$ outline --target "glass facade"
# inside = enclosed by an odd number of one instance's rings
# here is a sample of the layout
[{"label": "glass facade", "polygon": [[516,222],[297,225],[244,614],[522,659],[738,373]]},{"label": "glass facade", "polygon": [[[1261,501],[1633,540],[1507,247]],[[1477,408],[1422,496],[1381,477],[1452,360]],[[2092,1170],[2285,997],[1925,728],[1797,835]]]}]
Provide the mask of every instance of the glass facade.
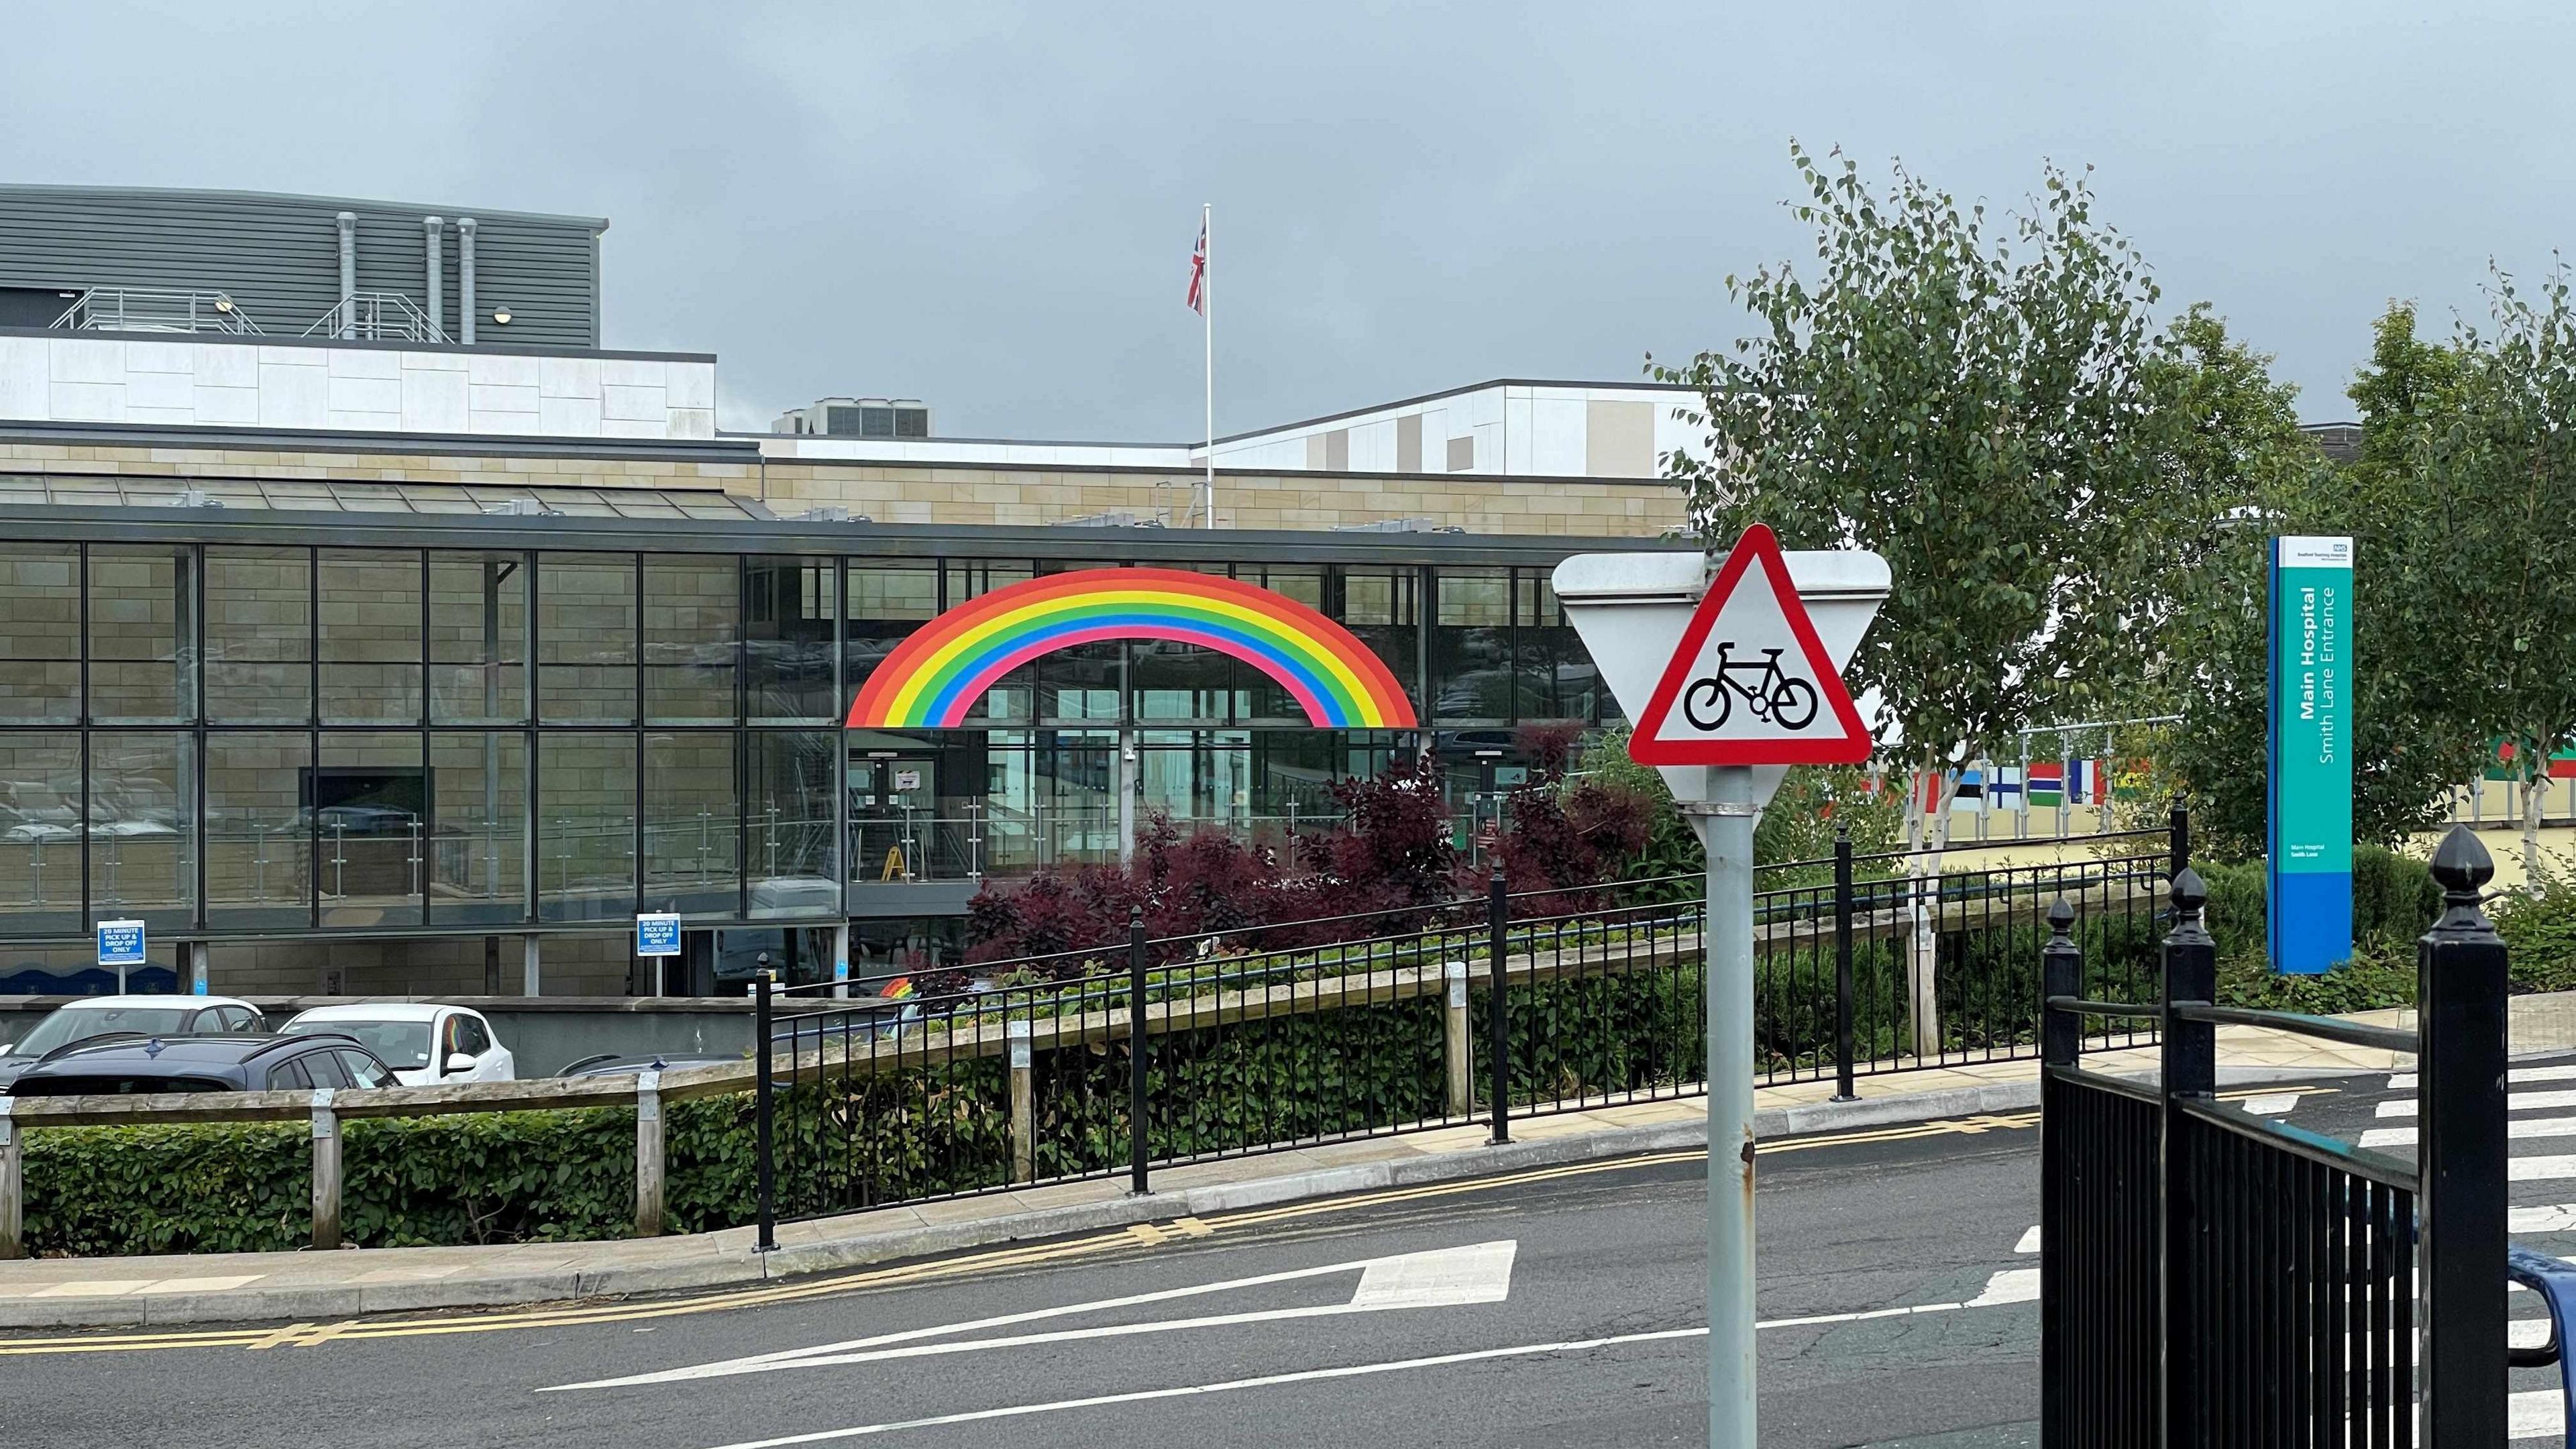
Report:
[{"label": "glass facade", "polygon": [[[959,730],[847,730],[841,721],[859,687],[899,642],[944,610],[1009,583],[1102,561],[793,552],[421,547],[129,541],[0,543],[0,938],[77,938],[98,918],[141,917],[166,939],[619,925],[640,910],[675,910],[702,926],[758,932],[887,913],[856,905],[927,881],[959,887],[1059,861],[1116,860],[1126,828],[1149,815],[1260,836],[1333,815],[1332,782],[1381,770],[1419,749],[1533,721],[1600,722],[1608,701],[1547,586],[1547,567],[1427,562],[1182,562],[1277,591],[1345,624],[1410,692],[1423,731],[1321,731],[1260,671],[1214,651],[1154,641],[1092,643],[1044,656],[1000,681]],[[912,942],[921,931],[870,926],[880,936]]]}]

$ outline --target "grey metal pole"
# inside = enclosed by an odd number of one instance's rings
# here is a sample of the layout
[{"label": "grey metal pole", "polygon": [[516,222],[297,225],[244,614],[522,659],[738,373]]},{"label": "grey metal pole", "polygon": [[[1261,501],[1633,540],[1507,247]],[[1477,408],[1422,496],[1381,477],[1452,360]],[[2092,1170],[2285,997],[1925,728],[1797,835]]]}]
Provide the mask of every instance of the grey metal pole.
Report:
[{"label": "grey metal pole", "polygon": [[1834,920],[1836,959],[1836,1010],[1835,1043],[1837,1086],[1833,1101],[1856,1101],[1854,1022],[1855,1005],[1853,915],[1854,873],[1853,843],[1848,824],[1837,824],[1834,847]]},{"label": "grey metal pole", "polygon": [[1708,776],[1708,803],[1689,808],[1706,853],[1706,1071],[1708,1099],[1709,1444],[1750,1446],[1758,1443],[1756,1387],[1753,1082],[1753,837],[1758,808],[1753,801],[1753,774],[1748,767],[1712,767]]}]

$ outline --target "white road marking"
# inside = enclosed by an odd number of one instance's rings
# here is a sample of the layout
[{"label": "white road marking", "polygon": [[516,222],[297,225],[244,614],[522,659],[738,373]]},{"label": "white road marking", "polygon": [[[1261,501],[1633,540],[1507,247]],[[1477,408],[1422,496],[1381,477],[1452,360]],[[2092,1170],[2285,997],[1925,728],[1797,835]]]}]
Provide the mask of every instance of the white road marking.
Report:
[{"label": "white road marking", "polygon": [[2508,1438],[2519,1440],[2556,1436],[2565,1431],[2567,1427],[2563,1393],[2556,1390],[2514,1392],[2509,1403]]},{"label": "white road marking", "polygon": [[2515,1182],[2551,1181],[2576,1179],[2576,1156],[2558,1155],[2554,1156],[2518,1157],[2508,1159],[2508,1181]]},{"label": "white road marking", "polygon": [[1588,1352],[1614,1346],[1707,1336],[1708,1328],[1698,1327],[1526,1345],[1223,1381],[1213,1383],[1030,1404],[817,1432],[718,1446],[722,1449],[774,1449],[895,1432],[901,1430],[1029,1416],[1038,1414],[1430,1368],[1512,1357]]},{"label": "white road marking", "polygon": [[[2509,1140],[2523,1140],[2576,1136],[2576,1116],[2512,1120],[2507,1123]],[[2365,1148],[2416,1145],[2420,1129],[2414,1126],[2370,1128],[2362,1134],[2359,1145]]]},{"label": "white road marking", "polygon": [[2017,1243],[2014,1251],[2018,1254],[2030,1254],[2039,1252],[2041,1248],[2041,1226],[2035,1225],[2024,1233]]},{"label": "white road marking", "polygon": [[[2576,1107],[2576,1089],[2508,1094],[2507,1109],[2512,1112]],[[2413,1118],[2419,1115],[2419,1102],[2412,1097],[2382,1101],[2376,1105],[2376,1116],[2380,1118]]]},{"label": "white road marking", "polygon": [[[2508,1068],[2508,1084],[2521,1084],[2560,1081],[2576,1081],[2576,1064],[2553,1066]],[[2390,1075],[2387,1085],[2389,1090],[2414,1090],[2418,1084],[2418,1073],[2409,1072]]]},{"label": "white road marking", "polygon": [[2244,1099],[2241,1106],[2247,1113],[2265,1117],[2284,1116],[2290,1114],[2295,1107],[2301,1094],[2295,1093],[2262,1094]]},{"label": "white road marking", "polygon": [[[639,1375],[548,1387],[539,1392],[632,1386],[942,1355],[1055,1342],[1183,1331],[1248,1323],[1403,1309],[1506,1301],[1516,1248],[1515,1240],[1500,1240],[1466,1247],[1360,1260],[967,1321]],[[942,1342],[920,1342],[990,1329],[1350,1272],[1361,1275],[1352,1299],[1342,1303]]]},{"label": "white road marking", "polygon": [[2576,1203],[2508,1209],[2508,1232],[2513,1235],[2527,1235],[2576,1232]]},{"label": "white road marking", "polygon": [[1963,1302],[1947,1302],[1759,1321],[1756,1329],[1818,1326],[1959,1311],[1968,1308],[1999,1306],[2038,1301],[2040,1284],[2039,1269],[2011,1269],[1994,1272],[1979,1297]]},{"label": "white road marking", "polygon": [[1516,1242],[1504,1240],[1443,1252],[1426,1252],[1379,1260],[1366,1265],[1349,1307],[1362,1311],[1507,1301]]},{"label": "white road marking", "polygon": [[2005,1269],[1992,1275],[1984,1292],[1967,1303],[1967,1307],[1979,1307],[2038,1301],[2040,1294],[2040,1269]]}]

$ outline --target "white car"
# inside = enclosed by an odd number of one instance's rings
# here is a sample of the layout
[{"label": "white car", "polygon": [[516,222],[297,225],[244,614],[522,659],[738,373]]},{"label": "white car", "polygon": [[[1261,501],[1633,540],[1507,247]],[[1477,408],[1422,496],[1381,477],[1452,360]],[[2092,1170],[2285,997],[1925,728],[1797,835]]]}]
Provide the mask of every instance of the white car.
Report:
[{"label": "white car", "polygon": [[53,1011],[14,1044],[0,1045],[0,1088],[52,1050],[109,1033],[135,1033],[147,1036],[173,1036],[224,1033],[256,1033],[265,1030],[262,1014],[247,1001],[217,996],[137,994],[99,996],[72,1001]]},{"label": "white car", "polygon": [[433,1004],[384,1003],[318,1007],[298,1014],[280,1029],[283,1034],[338,1034],[353,1037],[392,1068],[402,1086],[438,1085],[442,1083],[515,1080],[515,1062],[482,1015],[468,1008]]}]

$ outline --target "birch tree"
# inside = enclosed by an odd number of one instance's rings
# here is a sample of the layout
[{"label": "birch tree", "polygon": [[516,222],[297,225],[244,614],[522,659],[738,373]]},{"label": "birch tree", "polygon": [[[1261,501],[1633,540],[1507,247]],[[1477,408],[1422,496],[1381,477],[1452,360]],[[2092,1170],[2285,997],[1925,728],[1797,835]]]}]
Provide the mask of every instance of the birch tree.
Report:
[{"label": "birch tree", "polygon": [[2527,297],[2510,276],[2497,270],[2488,287],[2492,333],[2463,325],[2456,345],[2460,374],[2446,407],[2425,409],[2396,486],[2372,502],[2403,521],[2399,556],[2391,562],[2432,605],[2422,611],[2416,647],[2428,653],[2470,739],[2509,743],[2519,796],[2524,866],[2536,890],[2541,869],[2537,830],[2549,756],[2576,743],[2576,313],[2571,313],[2569,275],[2561,264]]}]

